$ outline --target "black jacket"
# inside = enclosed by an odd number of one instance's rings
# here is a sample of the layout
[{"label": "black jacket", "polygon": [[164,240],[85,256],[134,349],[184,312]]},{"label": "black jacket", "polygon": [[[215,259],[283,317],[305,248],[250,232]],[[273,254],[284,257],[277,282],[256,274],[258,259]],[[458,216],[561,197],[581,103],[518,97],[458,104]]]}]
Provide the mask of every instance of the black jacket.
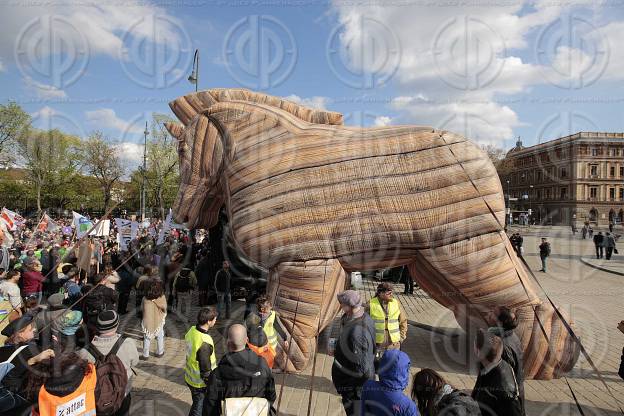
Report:
[{"label": "black jacket", "polygon": [[480,371],[473,389],[472,396],[478,403],[483,416],[524,416],[517,385],[513,370],[511,366],[502,359],[498,365],[485,374]]},{"label": "black jacket", "polygon": [[230,293],[231,281],[231,271],[227,271],[221,268],[217,273],[215,279],[215,288],[216,292],[225,293]]},{"label": "black jacket", "polygon": [[444,395],[436,405],[437,414],[447,416],[481,416],[481,411],[476,401],[466,394],[461,392],[458,390],[453,390],[451,393]]},{"label": "black jacket", "polygon": [[271,415],[276,414],[272,406],[276,398],[275,386],[273,376],[264,358],[260,357],[248,348],[241,351],[226,354],[219,362],[217,369],[211,372],[207,384],[207,391],[204,402],[203,411],[203,416],[216,416],[221,415],[221,401],[226,398],[241,397],[255,397],[266,398],[271,406]]},{"label": "black jacket", "polygon": [[[196,353],[196,359],[199,365],[201,377],[206,383],[208,379],[212,370],[211,360],[211,356],[213,352],[213,346],[205,342],[199,347]],[[201,333],[208,334],[208,331],[203,330],[200,326],[196,325],[195,329]]]},{"label": "black jacket", "polygon": [[618,373],[621,378],[624,379],[624,347],[622,351],[621,361]]},{"label": "black jacket", "polygon": [[341,322],[340,334],[336,344],[334,354],[335,359],[332,370],[332,380],[337,389],[348,386],[361,386],[367,380],[375,378],[374,359],[376,349],[375,338],[375,329],[373,321],[368,314],[364,313],[361,317],[349,319],[344,315]]},{"label": "black jacket", "polygon": [[604,240],[604,236],[600,234],[597,234],[593,236],[593,241],[596,246],[600,246],[603,244]]},{"label": "black jacket", "polygon": [[494,333],[502,339],[504,348],[502,358],[505,361],[511,366],[514,371],[519,391],[519,395],[524,409],[524,382],[523,359],[523,354],[522,345],[520,340],[513,330],[502,330],[502,328],[493,328]]}]

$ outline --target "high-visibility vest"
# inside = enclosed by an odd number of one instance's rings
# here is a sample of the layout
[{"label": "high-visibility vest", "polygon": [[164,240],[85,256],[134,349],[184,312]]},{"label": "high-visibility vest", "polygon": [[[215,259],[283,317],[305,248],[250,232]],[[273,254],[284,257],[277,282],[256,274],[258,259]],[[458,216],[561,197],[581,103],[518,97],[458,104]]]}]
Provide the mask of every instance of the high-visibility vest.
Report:
[{"label": "high-visibility vest", "polygon": [[89,374],[85,375],[83,381],[73,393],[63,397],[60,397],[50,394],[43,385],[40,389],[38,397],[39,411],[39,416],[55,416],[59,415],[68,416],[96,416],[96,406],[95,391],[97,378],[95,366],[89,362]]},{"label": "high-visibility vest", "polygon": [[271,311],[271,312],[265,322],[264,321],[263,329],[268,340],[269,345],[276,350],[278,343],[277,333],[274,328],[274,324],[276,316],[276,311]]},{"label": "high-visibility vest", "polygon": [[400,332],[399,323],[400,309],[398,301],[396,299],[392,299],[387,305],[388,314],[386,314],[378,298],[375,297],[370,300],[370,315],[375,325],[376,334],[375,337],[375,341],[379,344],[384,343],[385,339],[385,333],[386,327],[389,333],[391,343],[394,343],[400,341]]},{"label": "high-visibility vest", "polygon": [[212,353],[210,358],[211,362],[211,369],[214,370],[217,365],[215,350],[213,340],[211,336],[200,331],[194,326],[189,329],[185,336],[186,348],[186,362],[184,380],[191,386],[197,388],[202,388],[207,386],[201,377],[199,363],[196,358],[197,351],[199,350],[203,343],[208,343],[212,348]]},{"label": "high-visibility vest", "polygon": [[248,341],[247,346],[259,356],[265,359],[269,368],[273,368],[275,358],[276,354],[274,348],[269,345],[261,346],[255,346]]}]

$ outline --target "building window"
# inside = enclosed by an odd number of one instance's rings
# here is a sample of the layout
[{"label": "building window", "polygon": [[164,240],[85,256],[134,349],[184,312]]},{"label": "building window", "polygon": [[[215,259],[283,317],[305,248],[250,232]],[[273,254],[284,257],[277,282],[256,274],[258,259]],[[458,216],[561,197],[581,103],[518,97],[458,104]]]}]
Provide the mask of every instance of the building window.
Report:
[{"label": "building window", "polygon": [[590,198],[592,199],[596,199],[597,197],[598,188],[596,187],[590,187]]},{"label": "building window", "polygon": [[562,178],[566,178],[567,176],[567,170],[566,168],[562,168],[561,171],[560,177]]},{"label": "building window", "polygon": [[619,170],[619,175],[621,178],[624,177],[624,167],[620,167]]},{"label": "building window", "polygon": [[594,156],[598,156],[599,152],[598,154],[598,149],[596,148],[592,148],[591,151],[591,155]]},{"label": "building window", "polygon": [[619,198],[620,200],[624,200],[624,188],[620,188],[619,191]]},{"label": "building window", "polygon": [[567,188],[561,188],[560,191],[560,199],[564,200],[565,199],[567,198]]},{"label": "building window", "polygon": [[615,200],[615,188],[609,188],[609,199],[611,200]]},{"label": "building window", "polygon": [[590,165],[590,176],[594,177],[597,176],[597,172],[598,166],[596,165]]},{"label": "building window", "polygon": [[546,200],[550,199],[550,189],[546,189],[545,192],[545,198]]},{"label": "building window", "polygon": [[[541,190],[537,190],[537,195],[536,199],[539,200],[541,200],[542,196]],[[619,190],[622,191],[624,190],[624,189]]]},{"label": "building window", "polygon": [[615,168],[616,167],[612,166],[610,168],[610,175],[611,177],[615,177]]}]

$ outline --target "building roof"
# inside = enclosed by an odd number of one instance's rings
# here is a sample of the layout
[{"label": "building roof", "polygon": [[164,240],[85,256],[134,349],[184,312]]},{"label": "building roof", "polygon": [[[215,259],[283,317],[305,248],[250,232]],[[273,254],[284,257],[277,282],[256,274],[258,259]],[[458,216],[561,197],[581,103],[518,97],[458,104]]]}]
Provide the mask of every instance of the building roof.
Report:
[{"label": "building roof", "polygon": [[529,154],[534,152],[540,150],[572,143],[581,143],[585,142],[589,144],[595,144],[597,140],[603,144],[624,144],[624,133],[608,132],[577,132],[577,133],[548,141],[524,148],[520,140],[516,141],[516,146],[507,153],[507,157],[512,155],[515,157],[521,155]]}]

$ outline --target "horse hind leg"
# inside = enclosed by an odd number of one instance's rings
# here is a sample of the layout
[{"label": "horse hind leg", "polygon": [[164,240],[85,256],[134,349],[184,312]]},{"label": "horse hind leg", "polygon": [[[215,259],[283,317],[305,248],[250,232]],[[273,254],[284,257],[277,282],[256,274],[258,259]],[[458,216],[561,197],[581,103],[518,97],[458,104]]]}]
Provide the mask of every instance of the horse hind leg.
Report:
[{"label": "horse hind leg", "polygon": [[[572,368],[578,356],[578,349],[569,335],[550,304],[542,302],[536,294],[524,267],[516,256],[506,235],[502,232],[493,232],[430,249],[421,250],[409,267],[410,275],[432,298],[452,311],[461,327],[470,334],[477,328],[487,327],[486,316],[495,306],[506,306],[515,310],[519,323],[516,332],[521,339],[524,352],[524,370],[526,378],[549,379],[559,376]],[[548,337],[547,341],[538,322],[538,317]]]},{"label": "horse hind leg", "polygon": [[289,372],[301,372],[307,368],[316,350],[317,342],[317,337],[324,328],[333,321],[339,310],[336,294],[345,289],[347,275],[338,260],[316,260],[304,262],[285,262],[273,267],[270,271],[267,293],[278,314],[280,322],[290,337],[289,347],[285,351],[279,348],[276,358],[276,367]]}]

